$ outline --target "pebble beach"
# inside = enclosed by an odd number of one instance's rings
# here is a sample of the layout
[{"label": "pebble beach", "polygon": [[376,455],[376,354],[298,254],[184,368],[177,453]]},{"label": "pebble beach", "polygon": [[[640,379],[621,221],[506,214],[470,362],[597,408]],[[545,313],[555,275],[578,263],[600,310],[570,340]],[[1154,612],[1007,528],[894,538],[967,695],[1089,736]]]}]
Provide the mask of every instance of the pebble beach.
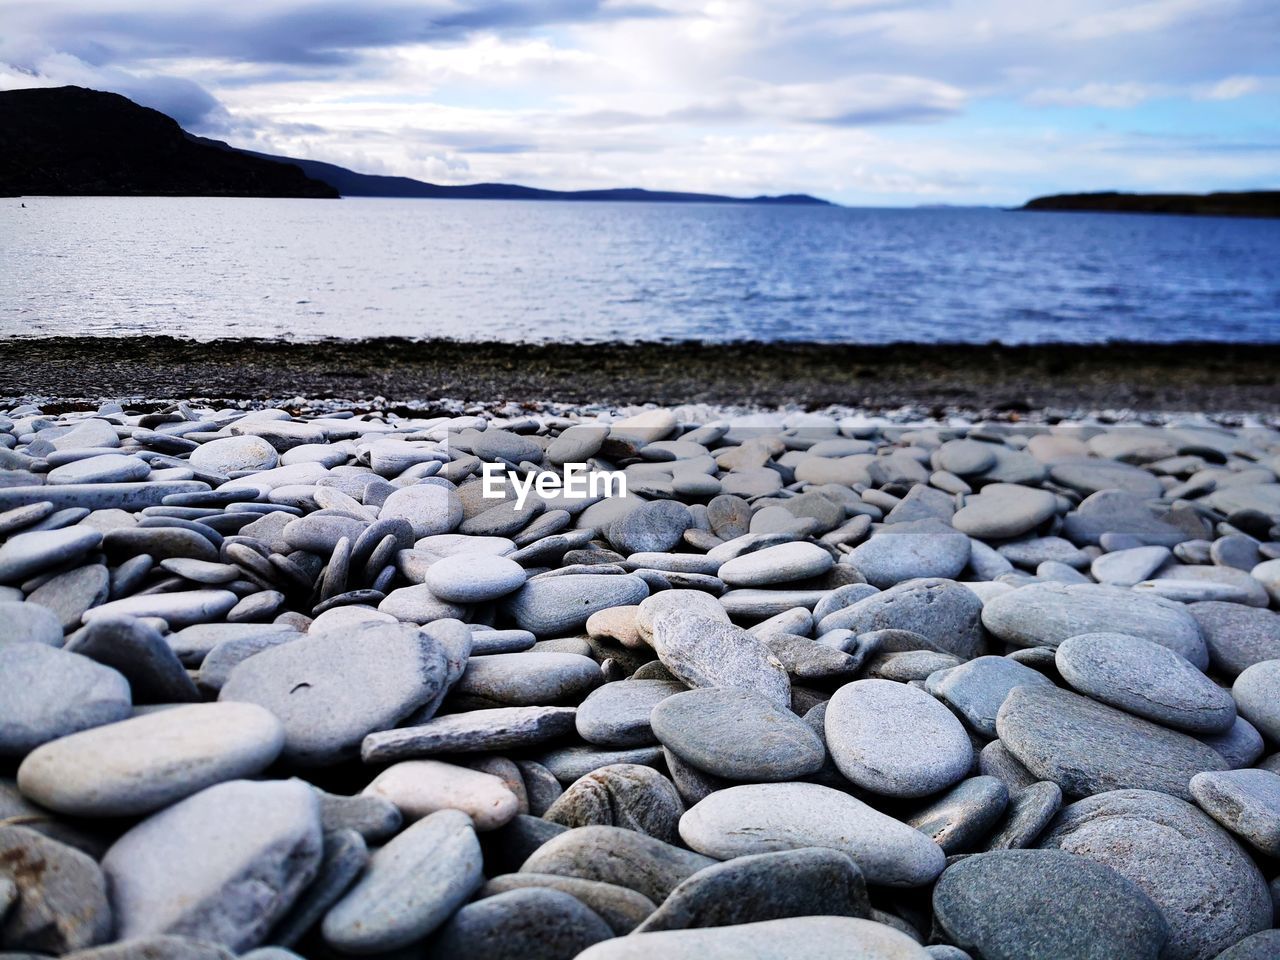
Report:
[{"label": "pebble beach", "polygon": [[[1280,429],[1266,417],[1163,416],[1151,423],[1033,416],[907,423],[863,413],[459,404],[448,411],[123,400],[96,405],[10,402],[0,406],[0,956],[104,960],[195,960],[375,957],[440,960],[791,960],[1275,960],[1280,948]],[[528,482],[580,466],[625,477],[625,495],[575,497]],[[483,479],[491,463],[509,478],[493,493]],[[1245,400],[1274,391],[1264,378]]]}]

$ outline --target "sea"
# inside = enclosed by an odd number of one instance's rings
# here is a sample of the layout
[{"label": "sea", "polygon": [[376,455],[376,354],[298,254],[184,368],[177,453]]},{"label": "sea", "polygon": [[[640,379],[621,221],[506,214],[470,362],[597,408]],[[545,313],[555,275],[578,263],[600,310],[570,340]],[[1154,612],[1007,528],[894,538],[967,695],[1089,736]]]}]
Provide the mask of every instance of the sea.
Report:
[{"label": "sea", "polygon": [[293,340],[388,337],[515,341],[724,341],[1097,343],[1111,340],[1280,342],[1280,221],[958,208],[897,209],[806,206],[379,199],[307,200],[286,199],[33,197],[0,199],[0,337],[167,335],[198,339],[263,337]]}]

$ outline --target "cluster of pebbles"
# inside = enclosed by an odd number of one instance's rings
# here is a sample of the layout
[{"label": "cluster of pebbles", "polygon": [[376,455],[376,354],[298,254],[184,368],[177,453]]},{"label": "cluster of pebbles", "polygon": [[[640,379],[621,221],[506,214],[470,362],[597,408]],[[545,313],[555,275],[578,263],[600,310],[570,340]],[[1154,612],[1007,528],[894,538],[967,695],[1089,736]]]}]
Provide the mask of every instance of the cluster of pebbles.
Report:
[{"label": "cluster of pebbles", "polygon": [[[911,428],[817,415],[759,414],[700,424],[667,409],[616,417],[408,416],[173,407],[141,415],[110,403],[93,412],[47,415],[29,405],[0,414],[0,952],[92,960],[337,957],[587,960],[1109,958],[1257,960],[1280,956],[1280,493],[1280,433],[1266,427],[965,424]],[[483,463],[526,477],[580,462],[625,474],[626,497],[485,496]]]}]

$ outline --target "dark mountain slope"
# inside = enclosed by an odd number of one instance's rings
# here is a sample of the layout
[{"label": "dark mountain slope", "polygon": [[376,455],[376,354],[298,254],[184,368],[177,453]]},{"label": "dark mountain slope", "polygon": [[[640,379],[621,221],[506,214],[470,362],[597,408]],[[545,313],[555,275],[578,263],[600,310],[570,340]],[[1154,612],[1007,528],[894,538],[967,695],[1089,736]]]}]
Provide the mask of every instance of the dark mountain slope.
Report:
[{"label": "dark mountain slope", "polygon": [[1046,211],[1079,211],[1274,218],[1280,217],[1280,191],[1250,191],[1246,192],[1218,192],[1207,194],[1139,194],[1108,192],[1053,195],[1035,198],[1027,202],[1022,209]]}]

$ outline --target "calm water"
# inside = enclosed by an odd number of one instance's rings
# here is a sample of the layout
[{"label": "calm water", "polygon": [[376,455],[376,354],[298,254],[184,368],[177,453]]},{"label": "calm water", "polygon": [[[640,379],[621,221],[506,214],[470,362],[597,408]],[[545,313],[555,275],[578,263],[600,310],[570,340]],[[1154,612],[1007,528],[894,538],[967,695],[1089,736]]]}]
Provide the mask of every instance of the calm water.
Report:
[{"label": "calm water", "polygon": [[397,336],[475,339],[765,339],[871,342],[918,341],[1280,340],[1280,222],[977,210],[915,210],[582,203],[347,199],[342,201],[114,198],[0,200],[0,336],[170,334],[200,338],[258,336],[293,338]]}]

